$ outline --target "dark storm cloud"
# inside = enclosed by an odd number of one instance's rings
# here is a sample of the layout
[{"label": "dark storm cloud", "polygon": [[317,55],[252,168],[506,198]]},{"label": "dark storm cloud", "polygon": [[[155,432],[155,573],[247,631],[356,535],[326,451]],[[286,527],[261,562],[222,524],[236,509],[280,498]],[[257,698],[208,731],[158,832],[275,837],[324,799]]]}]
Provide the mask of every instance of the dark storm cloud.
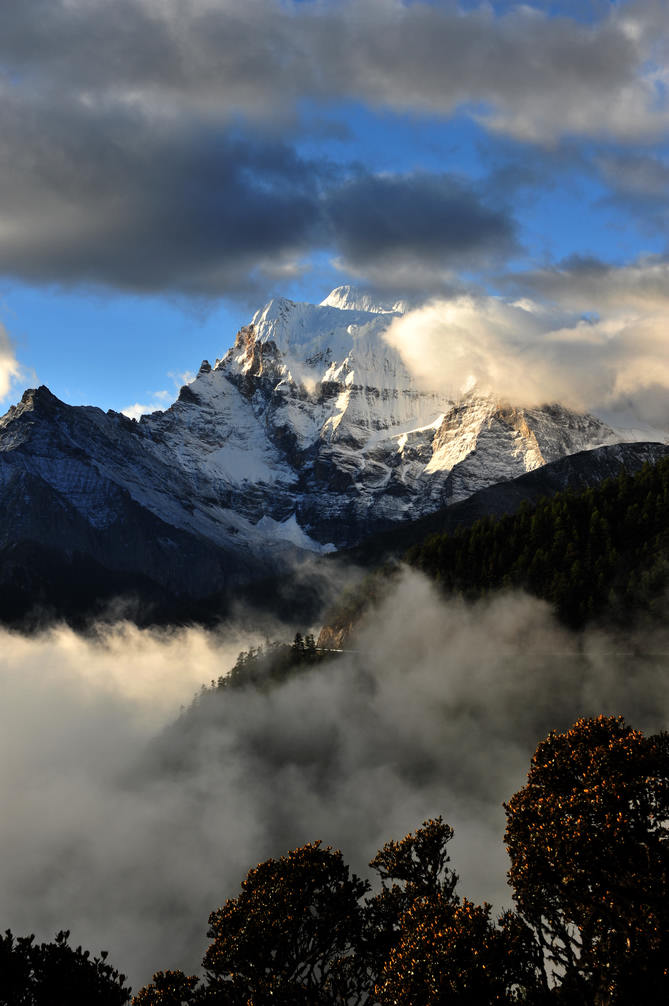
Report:
[{"label": "dark storm cloud", "polygon": [[666,199],[669,194],[669,164],[666,160],[648,153],[624,153],[604,156],[599,159],[599,166],[604,176],[618,193],[643,199],[655,200],[659,197]]},{"label": "dark storm cloud", "polygon": [[407,261],[424,266],[446,269],[450,266],[464,268],[472,264],[479,266],[489,257],[498,258],[515,250],[514,225],[505,213],[488,207],[472,187],[449,175],[433,175],[415,173],[411,175],[391,176],[360,175],[340,186],[331,196],[329,208],[337,244],[348,266],[365,271],[375,262],[377,271],[392,270],[393,265]]},{"label": "dark storm cloud", "polygon": [[367,284],[411,291],[420,269],[423,293],[441,292],[455,281],[454,268],[477,270],[516,250],[508,198],[492,203],[498,191],[517,192],[506,173],[475,189],[443,174],[371,175],[303,157],[292,144],[307,121],[300,118],[305,98],[336,127],[336,101],[343,98],[393,110],[448,115],[460,109],[479,117],[495,132],[547,144],[565,134],[607,134],[628,141],[655,134],[669,123],[659,72],[661,5],[630,2],[590,25],[565,17],[553,19],[527,7],[459,9],[452,3],[402,3],[396,0],[316,0],[306,4],[265,0],[119,0],[111,5],[98,0],[9,0],[3,6],[0,40],[0,272],[35,283],[100,284],[121,289],[254,296],[301,274],[313,252],[325,250]]},{"label": "dark storm cloud", "polygon": [[413,174],[387,178],[358,173],[348,182],[344,168],[301,157],[288,144],[235,130],[217,131],[204,124],[186,127],[148,121],[142,113],[116,110],[103,117],[86,106],[63,109],[58,104],[36,101],[30,106],[9,99],[0,110],[3,147],[0,156],[0,272],[34,282],[91,283],[141,291],[167,289],[202,295],[251,292],[255,283],[264,289],[300,269],[300,260],[315,248],[332,247],[363,272],[377,259],[401,254],[443,268],[456,256],[480,263],[494,253],[498,256],[511,248],[512,224],[504,214],[487,209],[481,197],[451,177]]},{"label": "dark storm cloud", "polygon": [[32,281],[91,282],[138,290],[167,288],[208,293],[245,286],[253,268],[278,268],[283,258],[307,248],[320,224],[318,188],[327,172],[298,158],[289,147],[218,135],[201,129],[167,130],[129,114],[108,116],[103,123],[88,109],[66,110],[41,104],[28,114],[18,105],[6,102],[0,113],[4,149],[0,157],[0,200],[4,209],[0,227],[0,271]]},{"label": "dark storm cloud", "polygon": [[623,314],[630,311],[642,312],[646,318],[659,314],[665,319],[669,304],[669,256],[647,256],[624,266],[611,265],[591,256],[573,255],[552,267],[506,277],[507,287],[519,293],[528,291],[572,311]]},{"label": "dark storm cloud", "polygon": [[564,133],[608,133],[624,138],[657,133],[667,125],[666,100],[654,68],[663,65],[664,4],[651,0],[622,4],[588,24],[569,16],[551,17],[528,6],[480,5],[463,10],[451,2],[405,4],[397,0],[319,0],[310,4],[275,0],[218,0],[118,0],[113,5],[95,0],[74,4],[59,0],[9,0],[4,4],[0,59],[10,77],[24,88],[57,87],[59,91],[176,110],[209,108],[219,114],[246,114],[285,118],[299,98],[350,98],[381,106],[450,115],[456,107],[475,107],[492,127],[526,139],[551,140]]}]

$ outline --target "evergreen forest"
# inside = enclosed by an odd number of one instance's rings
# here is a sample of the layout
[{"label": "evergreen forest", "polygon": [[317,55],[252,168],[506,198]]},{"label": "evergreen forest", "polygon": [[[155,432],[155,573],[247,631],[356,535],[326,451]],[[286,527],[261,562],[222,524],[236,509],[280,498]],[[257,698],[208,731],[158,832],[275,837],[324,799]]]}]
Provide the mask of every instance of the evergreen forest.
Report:
[{"label": "evergreen forest", "polygon": [[669,461],[665,460],[654,466],[646,465],[635,477],[625,473],[580,493],[569,491],[539,501],[534,509],[526,506],[517,514],[496,519],[488,517],[450,535],[435,535],[408,550],[407,561],[433,578],[446,592],[460,594],[469,599],[500,588],[520,588],[548,601],[566,624],[577,629],[592,620],[605,619],[625,624],[632,612],[652,611],[660,606],[663,591],[669,581]]},{"label": "evergreen forest", "polygon": [[[619,476],[581,492],[569,490],[539,500],[534,507],[524,503],[517,513],[500,517],[490,516],[447,533],[437,533],[415,543],[402,556],[403,562],[427,575],[446,596],[472,601],[503,590],[520,590],[549,602],[564,625],[577,630],[591,623],[626,629],[632,621],[656,620],[662,609],[669,582],[669,460],[661,460],[655,465],[646,465],[634,476],[622,471]],[[393,557],[342,595],[326,617],[327,624],[349,636],[357,623],[386,596],[400,567]]]}]

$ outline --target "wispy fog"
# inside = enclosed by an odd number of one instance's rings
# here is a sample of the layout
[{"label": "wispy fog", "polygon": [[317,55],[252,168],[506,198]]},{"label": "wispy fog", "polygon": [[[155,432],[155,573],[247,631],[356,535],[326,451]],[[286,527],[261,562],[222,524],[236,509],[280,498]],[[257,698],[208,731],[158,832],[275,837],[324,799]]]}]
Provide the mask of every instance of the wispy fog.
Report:
[{"label": "wispy fog", "polygon": [[218,676],[251,641],[231,630],[152,633],[121,625],[92,642],[63,629],[31,640],[2,632],[0,782],[1,792],[0,927],[50,938],[58,928],[72,928],[74,940],[96,951],[104,947],[137,989],[158,967],[195,969],[204,950],[207,913],[236,891],[247,869],[261,859],[317,837],[340,848],[359,873],[380,845],[415,828],[424,818],[441,814],[457,830],[451,854],[463,894],[508,904],[502,804],[523,782],[535,744],[551,727],[563,728],[581,714],[622,713],[636,726],[652,731],[666,727],[669,714],[669,643],[659,632],[638,641],[593,634],[577,638],[558,627],[544,604],[515,594],[474,606],[442,602],[424,579],[408,571],[355,645],[356,651],[264,692],[225,690],[173,722],[200,684]]}]

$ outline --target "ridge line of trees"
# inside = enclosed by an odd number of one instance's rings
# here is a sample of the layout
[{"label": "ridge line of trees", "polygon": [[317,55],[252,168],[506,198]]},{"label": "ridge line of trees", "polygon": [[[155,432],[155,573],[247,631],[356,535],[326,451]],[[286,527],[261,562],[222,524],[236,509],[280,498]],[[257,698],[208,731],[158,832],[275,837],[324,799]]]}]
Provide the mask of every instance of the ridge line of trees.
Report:
[{"label": "ridge line of trees", "polygon": [[[403,561],[432,579],[446,595],[472,601],[500,590],[521,589],[552,604],[561,622],[576,630],[593,621],[628,627],[631,613],[641,618],[661,613],[664,595],[669,585],[669,458],[645,465],[634,475],[624,472],[584,491],[570,489],[540,499],[533,505],[524,502],[516,514],[483,517],[471,525],[448,532],[432,534],[405,551]],[[387,595],[401,567],[395,559],[374,570],[342,595],[325,618],[326,626],[348,639],[359,621]]]},{"label": "ridge line of trees", "polygon": [[561,621],[574,628],[581,628],[586,622],[605,617],[628,625],[630,610],[652,612],[659,603],[665,587],[669,584],[669,458],[645,465],[633,476],[625,472],[594,487],[577,493],[571,489],[539,500],[533,508],[524,503],[516,514],[500,517],[486,517],[467,528],[459,528],[452,534],[435,534],[407,551],[406,561],[436,581],[445,592],[472,599],[499,588],[520,588],[553,604]]}]

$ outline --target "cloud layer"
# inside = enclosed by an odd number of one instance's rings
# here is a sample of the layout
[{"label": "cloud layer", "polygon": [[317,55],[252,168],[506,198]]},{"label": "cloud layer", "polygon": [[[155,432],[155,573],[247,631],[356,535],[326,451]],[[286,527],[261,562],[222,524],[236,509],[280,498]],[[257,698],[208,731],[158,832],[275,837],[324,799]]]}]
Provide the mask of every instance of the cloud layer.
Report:
[{"label": "cloud layer", "polygon": [[313,249],[335,247],[345,262],[364,270],[377,261],[404,255],[419,265],[443,269],[458,261],[481,264],[491,258],[499,263],[514,247],[512,222],[502,210],[489,208],[482,192],[454,176],[415,173],[388,178],[356,169],[353,175],[322,160],[307,160],[279,140],[207,130],[203,125],[147,123],[126,109],[103,115],[90,107],[67,108],[48,102],[27,109],[11,95],[0,107],[5,156],[0,160],[0,194],[5,208],[0,230],[0,271],[32,282],[87,283],[140,291],[168,289],[193,294],[239,294],[257,286],[265,297],[267,288],[298,276]]},{"label": "cloud layer", "polygon": [[[48,937],[63,925],[94,951],[104,946],[137,986],[159,967],[195,968],[204,949],[207,913],[235,892],[250,865],[316,837],[338,846],[359,873],[382,843],[415,828],[425,817],[441,814],[457,829],[452,854],[463,895],[507,903],[502,802],[522,784],[535,743],[551,728],[565,727],[580,714],[623,712],[636,726],[653,731],[666,726],[669,715],[666,656],[626,652],[636,645],[597,635],[575,638],[557,627],[545,605],[514,595],[473,607],[442,603],[425,580],[407,574],[368,627],[354,655],[265,692],[225,692],[155,740],[155,731],[201,679],[207,681],[229,665],[239,641],[199,633],[149,634],[122,626],[108,631],[104,645],[82,640],[65,630],[31,641],[3,633],[3,691],[0,772],[3,805],[12,809],[1,821],[0,901],[3,906],[2,925]],[[643,648],[667,651],[667,639],[646,635]]]},{"label": "cloud layer", "polygon": [[665,338],[669,327],[668,262],[657,258],[619,269],[591,260],[573,260],[562,267],[522,276],[516,285],[535,295],[516,300],[479,296],[462,296],[433,301],[395,321],[387,333],[388,342],[400,351],[412,374],[426,387],[440,386],[456,398],[473,385],[515,405],[535,405],[558,401],[573,408],[605,414],[628,413],[627,420],[669,432],[666,403],[669,392],[669,363]]},{"label": "cloud layer", "polygon": [[[304,108],[316,109],[315,121],[344,115],[337,102],[355,102],[370,109],[442,117],[468,115],[497,135],[549,146],[564,137],[604,137],[625,144],[662,137],[668,125],[661,1],[623,3],[592,23],[548,15],[528,6],[504,7],[376,0],[251,0],[241,5],[233,0],[123,0],[111,6],[98,0],[12,0],[5,5],[0,50],[0,200],[0,273],[34,283],[90,284],[135,291],[169,290],[188,294],[257,296],[302,276],[314,253],[325,250],[343,270],[374,283],[396,284],[402,293],[420,285],[429,293],[453,285],[453,272],[498,266],[519,247],[510,211],[494,202],[494,189],[449,174],[415,169],[385,174],[300,154],[300,138],[315,136],[305,124]],[[598,166],[614,187],[635,184],[623,155],[609,154]]]},{"label": "cloud layer", "polygon": [[6,398],[14,388],[17,383],[25,377],[24,371],[17,359],[14,344],[4,326],[0,322],[0,401]]},{"label": "cloud layer", "polygon": [[300,100],[352,99],[376,106],[450,116],[458,107],[471,111],[491,128],[524,139],[550,141],[564,133],[606,134],[632,140],[663,133],[669,122],[665,86],[664,5],[661,0],[645,0],[617,5],[590,23],[566,16],[550,18],[537,7],[484,4],[463,9],[451,1],[403,3],[399,0],[317,0],[305,3],[275,0],[248,0],[242,6],[233,0],[121,0],[112,7],[97,0],[74,4],[61,0],[10,0],[4,13],[0,57],[10,86],[26,92],[56,88],[64,95],[102,111],[112,103],[170,119],[181,115],[235,118],[241,114],[266,121],[293,115]]}]

